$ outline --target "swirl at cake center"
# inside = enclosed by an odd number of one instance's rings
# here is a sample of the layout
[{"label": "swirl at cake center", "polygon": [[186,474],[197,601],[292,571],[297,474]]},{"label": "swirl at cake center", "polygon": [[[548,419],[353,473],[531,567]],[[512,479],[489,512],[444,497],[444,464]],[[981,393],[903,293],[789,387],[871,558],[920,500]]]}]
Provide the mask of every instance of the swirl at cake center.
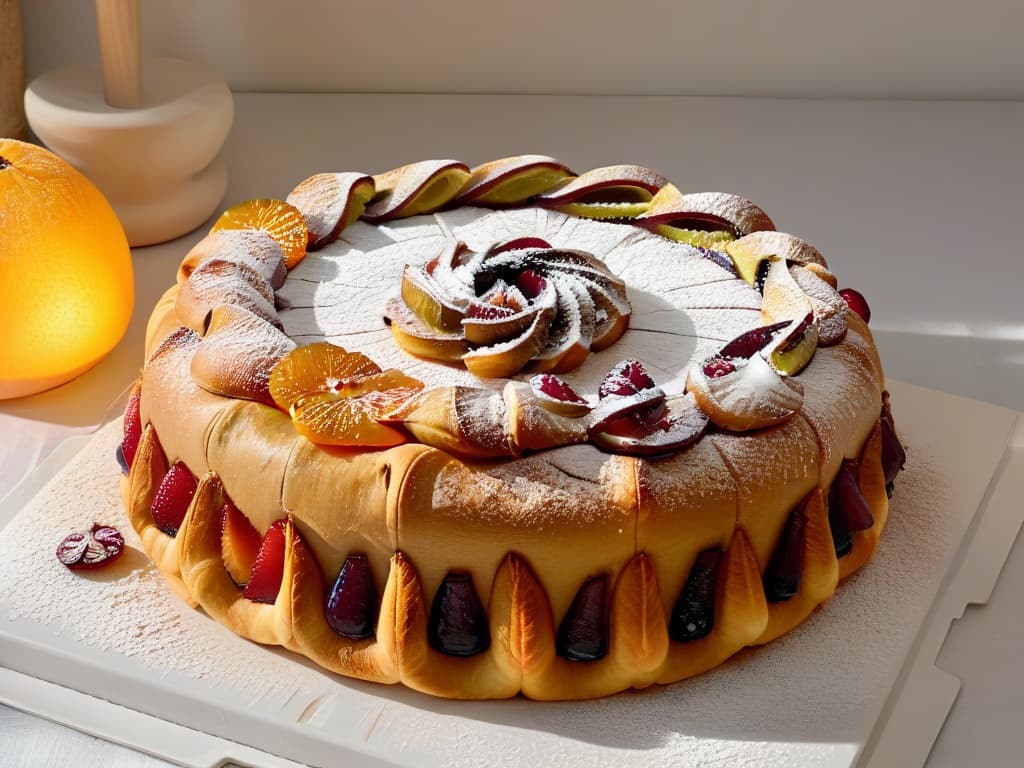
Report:
[{"label": "swirl at cake center", "polygon": [[422,265],[406,265],[401,276],[401,295],[389,301],[386,312],[397,344],[411,354],[444,362],[462,362],[471,373],[482,378],[504,378],[529,367],[532,371],[561,373],[575,370],[592,350],[596,352],[613,344],[627,329],[631,312],[624,281],[611,272],[599,258],[583,250],[552,247],[547,241],[537,237],[523,237],[495,244],[479,253],[454,238],[445,239],[439,254]]}]

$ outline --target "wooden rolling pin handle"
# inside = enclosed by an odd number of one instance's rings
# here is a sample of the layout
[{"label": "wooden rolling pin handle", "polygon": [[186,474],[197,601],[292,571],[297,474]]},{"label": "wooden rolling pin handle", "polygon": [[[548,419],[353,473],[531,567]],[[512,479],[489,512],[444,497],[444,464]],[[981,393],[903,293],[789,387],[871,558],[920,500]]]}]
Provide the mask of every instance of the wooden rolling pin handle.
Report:
[{"label": "wooden rolling pin handle", "polygon": [[27,138],[27,125],[23,106],[24,90],[24,68],[21,17],[19,0],[0,0],[0,137],[17,138]]},{"label": "wooden rolling pin handle", "polygon": [[101,58],[105,101],[111,106],[130,109],[142,107],[140,8],[139,0],[95,0],[98,38]]}]

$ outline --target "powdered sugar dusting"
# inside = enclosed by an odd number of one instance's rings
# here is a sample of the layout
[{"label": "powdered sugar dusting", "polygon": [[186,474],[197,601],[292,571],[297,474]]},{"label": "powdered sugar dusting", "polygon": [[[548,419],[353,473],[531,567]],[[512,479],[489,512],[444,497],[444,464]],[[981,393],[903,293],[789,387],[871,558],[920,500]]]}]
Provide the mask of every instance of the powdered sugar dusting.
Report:
[{"label": "powdered sugar dusting", "polygon": [[438,255],[446,238],[453,236],[479,252],[500,241],[529,236],[545,237],[554,247],[577,248],[591,252],[627,281],[627,294],[634,308],[629,331],[607,349],[589,355],[582,366],[565,377],[575,389],[592,395],[608,370],[627,356],[639,357],[663,380],[682,377],[691,359],[709,355],[725,341],[760,324],[760,296],[742,281],[734,278],[691,247],[627,225],[580,219],[556,212],[530,208],[493,211],[474,208],[462,208],[373,227],[361,222],[345,230],[338,241],[306,257],[291,273],[278,295],[284,329],[300,344],[326,339],[347,349],[364,352],[384,368],[396,367],[422,380],[428,387],[453,385],[499,387],[504,383],[478,379],[460,366],[418,359],[404,352],[392,339],[384,320],[386,301],[400,292],[402,270],[406,264],[421,265]]}]

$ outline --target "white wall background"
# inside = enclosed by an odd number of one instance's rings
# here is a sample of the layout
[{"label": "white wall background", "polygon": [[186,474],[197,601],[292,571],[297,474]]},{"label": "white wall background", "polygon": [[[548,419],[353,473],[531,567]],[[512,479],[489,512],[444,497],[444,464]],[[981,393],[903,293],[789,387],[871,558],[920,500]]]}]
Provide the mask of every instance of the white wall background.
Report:
[{"label": "white wall background", "polygon": [[[1020,0],[546,0],[386,0],[382,2],[332,0],[142,0],[144,53],[203,60],[218,70],[236,91],[444,92],[505,93],[614,93],[839,97],[1024,99],[1024,2]],[[85,0],[23,0],[27,78],[59,65],[97,62],[93,3]]]}]

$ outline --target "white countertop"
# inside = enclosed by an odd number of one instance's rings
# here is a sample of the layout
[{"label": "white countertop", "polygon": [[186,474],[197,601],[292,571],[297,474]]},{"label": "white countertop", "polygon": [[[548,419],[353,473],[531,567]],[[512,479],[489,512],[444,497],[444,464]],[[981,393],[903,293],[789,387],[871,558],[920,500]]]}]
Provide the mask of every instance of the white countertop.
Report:
[{"label": "white countertop", "polygon": [[[872,305],[872,324],[889,377],[1024,411],[1024,268],[1017,222],[1024,200],[1024,102],[890,102],[631,97],[456,96],[241,94],[236,96],[236,120],[226,151],[231,177],[225,204],[252,197],[284,197],[296,182],[317,171],[357,170],[374,173],[418,159],[450,156],[472,164],[507,155],[534,152],[554,155],[577,170],[628,161],[655,168],[684,189],[738,192],[757,201],[782,229],[802,236],[820,248],[845,285],[863,290]],[[1018,731],[1024,707],[1024,673],[1018,659],[1024,636],[1017,598],[1024,589],[1024,548],[1017,543],[989,604],[971,607],[952,628],[939,665],[964,681],[962,691],[928,761],[929,768],[1019,765]],[[200,232],[174,242],[135,251],[136,305],[128,335],[106,360],[76,381],[48,393],[0,404],[0,498],[63,438],[92,428],[109,417],[108,406],[136,375],[142,360],[143,331],[153,304],[172,279],[178,262]],[[73,763],[84,766],[146,766],[166,763],[0,706],[0,754],[15,767]]]}]

